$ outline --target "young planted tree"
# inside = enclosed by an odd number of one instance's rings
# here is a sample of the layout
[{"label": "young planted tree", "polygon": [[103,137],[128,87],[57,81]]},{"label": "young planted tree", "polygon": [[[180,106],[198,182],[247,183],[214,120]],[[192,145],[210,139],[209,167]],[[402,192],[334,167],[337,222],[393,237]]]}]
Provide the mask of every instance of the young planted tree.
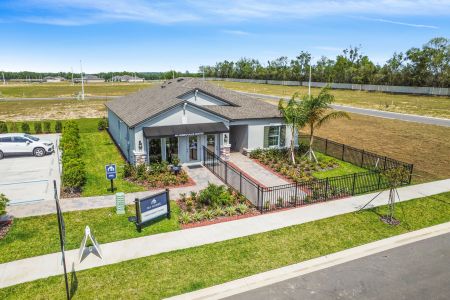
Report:
[{"label": "young planted tree", "polygon": [[302,109],[301,102],[298,101],[299,95],[298,93],[295,93],[287,103],[281,98],[278,104],[278,109],[283,117],[285,122],[290,128],[291,136],[289,156],[293,164],[295,164],[295,146],[294,142],[295,137],[295,133],[305,126],[306,121],[302,113]]},{"label": "young planted tree", "polygon": [[312,148],[314,136],[314,131],[322,126],[327,123],[334,119],[345,118],[350,119],[350,116],[346,112],[340,111],[329,111],[333,109],[330,105],[334,100],[334,96],[329,93],[329,87],[324,87],[320,92],[318,96],[306,96],[301,104],[302,108],[301,109],[305,122],[309,127],[309,149],[305,154],[311,162],[313,160],[317,163],[317,159],[314,152]]},{"label": "young planted tree", "polygon": [[395,200],[398,195],[397,188],[403,184],[409,182],[409,176],[410,176],[409,172],[406,168],[402,167],[396,167],[385,170],[382,174],[387,182],[389,189],[388,207],[389,211],[387,216],[382,217],[383,221],[391,225],[397,225],[399,222],[394,218],[395,208]]}]

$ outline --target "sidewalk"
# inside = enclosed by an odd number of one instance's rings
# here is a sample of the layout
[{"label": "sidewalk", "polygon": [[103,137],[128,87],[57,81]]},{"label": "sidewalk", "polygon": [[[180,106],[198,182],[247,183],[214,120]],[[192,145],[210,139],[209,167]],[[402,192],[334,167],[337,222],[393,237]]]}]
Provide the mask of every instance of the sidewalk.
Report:
[{"label": "sidewalk", "polygon": [[239,168],[242,172],[247,174],[247,175],[266,187],[282,185],[291,183],[283,179],[272,172],[263,167],[248,157],[238,152],[234,152],[230,154],[230,162]]},{"label": "sidewalk", "polygon": [[[61,208],[63,212],[109,207],[115,206],[115,194],[110,195],[89,197],[72,198],[60,199]],[[178,199],[180,194],[183,193],[189,194],[190,191],[198,191],[205,188],[209,182],[217,184],[223,184],[219,179],[205,168],[201,167],[202,168],[185,168],[191,178],[195,181],[196,185],[184,187],[174,188],[170,189],[170,199]],[[21,205],[7,206],[8,215],[9,214],[19,218],[25,217],[42,215],[56,213],[55,203],[54,199],[50,200],[45,200],[35,203],[30,203]],[[146,191],[126,194],[125,199],[126,204],[130,204],[134,203],[135,198],[142,198],[163,191],[163,189],[159,189],[157,190]]]},{"label": "sidewalk", "polygon": [[[356,211],[378,193],[373,193],[287,210],[234,221],[215,224],[208,226],[176,231],[120,241],[101,245],[104,258],[103,260],[91,254],[80,264],[78,258],[78,249],[66,251],[66,259],[69,270],[73,268],[77,271],[107,265],[138,258],[176,250],[189,248],[269,231]],[[2,264],[0,264],[0,288],[55,275],[63,274],[60,252],[46,255],[29,258]],[[450,191],[450,179],[399,188],[398,191],[401,201],[423,197]],[[386,205],[389,192],[384,192],[372,202],[372,206]]]}]

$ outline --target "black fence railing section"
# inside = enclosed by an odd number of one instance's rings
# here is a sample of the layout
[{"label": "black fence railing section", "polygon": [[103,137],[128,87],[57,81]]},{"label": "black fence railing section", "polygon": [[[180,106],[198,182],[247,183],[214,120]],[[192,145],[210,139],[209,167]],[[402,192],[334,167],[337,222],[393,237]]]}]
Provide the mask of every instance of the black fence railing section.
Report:
[{"label": "black fence railing section", "polygon": [[[313,146],[316,151],[367,169],[369,171],[308,181],[268,187],[262,186],[252,179],[230,165],[205,147],[203,148],[204,166],[221,179],[227,185],[243,195],[262,212],[283,208],[301,206],[375,191],[388,188],[388,183],[382,174],[383,170],[399,167],[403,167],[408,170],[410,175],[408,180],[401,184],[406,185],[411,184],[411,177],[413,169],[413,165],[396,160],[325,139],[315,137]],[[310,141],[308,136],[299,136],[299,142]]]}]

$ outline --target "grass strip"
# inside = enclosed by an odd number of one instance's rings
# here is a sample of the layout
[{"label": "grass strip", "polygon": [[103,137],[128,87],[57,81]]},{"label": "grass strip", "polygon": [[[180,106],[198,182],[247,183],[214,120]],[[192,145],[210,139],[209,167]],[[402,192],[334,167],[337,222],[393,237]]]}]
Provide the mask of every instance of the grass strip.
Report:
[{"label": "grass strip", "polygon": [[[351,213],[255,235],[183,250],[175,251],[78,272],[71,274],[72,297],[82,299],[92,298],[101,299],[110,299],[127,297],[129,299],[158,299],[203,288],[321,256],[411,231],[450,221],[450,192],[400,203],[396,207],[396,216],[402,223],[394,228],[379,221],[379,215],[386,213],[386,206],[358,213]],[[61,299],[65,297],[64,282],[63,276],[52,277],[10,287],[0,290],[0,299]]]},{"label": "grass strip", "polygon": [[[171,202],[171,208],[172,219],[164,219],[148,227],[144,227],[141,233],[138,233],[134,224],[128,221],[128,217],[135,215],[134,205],[127,206],[126,215],[117,215],[114,208],[106,208],[68,212],[64,213],[64,218],[66,226],[66,250],[79,248],[84,232],[84,228],[88,224],[100,243],[105,243],[132,238],[181,229],[178,222],[179,208],[175,202]],[[57,219],[55,214],[48,215],[22,218],[15,218],[13,225],[6,237],[0,240],[0,263],[57,252],[60,251]]]}]

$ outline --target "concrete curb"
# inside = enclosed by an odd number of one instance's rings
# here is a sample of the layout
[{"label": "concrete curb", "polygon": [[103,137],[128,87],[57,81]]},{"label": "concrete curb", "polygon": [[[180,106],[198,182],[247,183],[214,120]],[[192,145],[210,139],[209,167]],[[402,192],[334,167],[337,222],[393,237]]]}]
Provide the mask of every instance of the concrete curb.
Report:
[{"label": "concrete curb", "polygon": [[445,234],[450,232],[450,222],[399,235],[367,244],[345,250],[299,263],[232,281],[222,284],[196,291],[168,298],[172,300],[197,299],[220,299],[290,279],[296,277],[344,263],[384,251],[440,235]]}]

